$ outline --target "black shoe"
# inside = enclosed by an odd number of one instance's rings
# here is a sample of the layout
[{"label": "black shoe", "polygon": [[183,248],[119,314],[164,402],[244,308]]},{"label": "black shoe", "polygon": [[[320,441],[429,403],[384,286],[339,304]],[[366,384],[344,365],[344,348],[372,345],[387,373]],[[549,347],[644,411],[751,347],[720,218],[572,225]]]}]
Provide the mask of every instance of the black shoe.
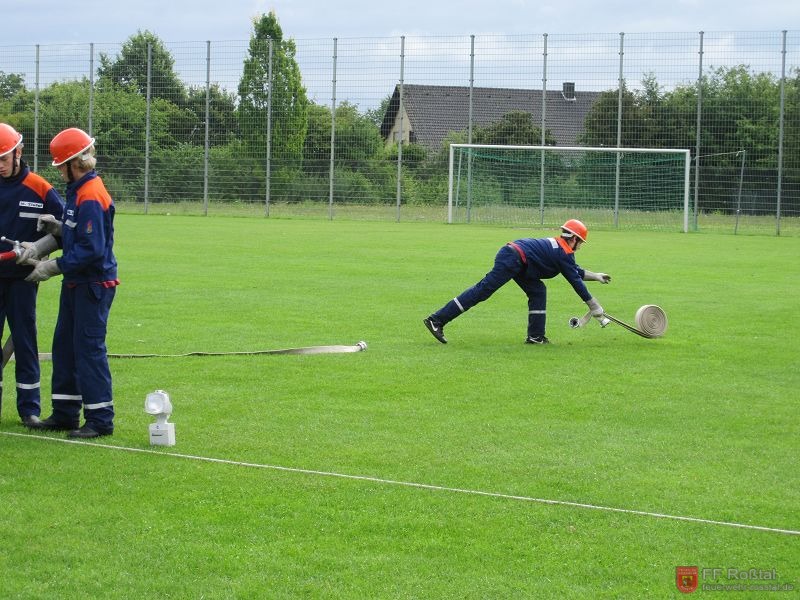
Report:
[{"label": "black shoe", "polygon": [[88,424],[84,424],[82,427],[71,430],[67,435],[68,438],[85,439],[97,438],[103,436],[112,435],[113,430],[98,430]]},{"label": "black shoe", "polygon": [[27,415],[22,417],[21,416],[22,424],[25,426],[31,428],[37,428],[37,427],[41,421],[37,415]]},{"label": "black shoe", "polygon": [[73,421],[61,421],[52,416],[42,420],[38,420],[34,423],[25,423],[27,427],[37,430],[48,431],[69,431],[75,429],[79,426],[79,422],[77,420]]},{"label": "black shoe", "polygon": [[443,329],[444,325],[438,321],[434,320],[432,317],[428,317],[423,320],[423,322],[432,335],[441,343],[446,344],[447,341],[443,333]]},{"label": "black shoe", "polygon": [[550,340],[545,336],[535,336],[537,337],[528,336],[525,341],[526,344],[535,344],[540,345],[545,344],[549,344]]}]

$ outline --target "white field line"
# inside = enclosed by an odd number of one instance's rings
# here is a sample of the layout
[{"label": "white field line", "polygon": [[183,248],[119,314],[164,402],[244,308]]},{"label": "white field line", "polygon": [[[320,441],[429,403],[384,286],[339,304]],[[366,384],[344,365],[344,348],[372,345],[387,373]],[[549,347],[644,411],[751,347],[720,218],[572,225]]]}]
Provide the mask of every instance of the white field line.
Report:
[{"label": "white field line", "polygon": [[719,526],[729,527],[800,536],[800,530],[786,529],[685,516],[613,507],[570,501],[539,498],[495,492],[483,491],[388,479],[370,476],[347,474],[309,469],[246,462],[184,454],[154,449],[126,447],[84,441],[49,437],[31,434],[8,432],[0,432],[4,435],[91,446],[113,450],[149,454],[235,466],[320,476],[429,490],[535,503],[634,515]]}]

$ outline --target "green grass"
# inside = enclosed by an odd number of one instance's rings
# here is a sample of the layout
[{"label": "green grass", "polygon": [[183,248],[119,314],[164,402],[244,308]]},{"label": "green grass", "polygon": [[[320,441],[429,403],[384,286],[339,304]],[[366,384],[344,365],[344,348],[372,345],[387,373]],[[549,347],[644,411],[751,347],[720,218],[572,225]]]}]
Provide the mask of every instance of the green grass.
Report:
[{"label": "green grass", "polygon": [[[682,597],[675,585],[675,566],[777,569],[778,581],[800,587],[800,536],[253,466],[269,465],[800,531],[796,345],[800,238],[597,231],[576,257],[581,265],[613,274],[612,285],[589,284],[607,311],[628,322],[642,304],[659,304],[670,318],[665,338],[647,341],[613,325],[571,330],[566,321],[587,310],[561,277],[548,283],[548,347],[525,346],[526,298],[513,283],[447,327],[448,345],[437,344],[420,320],[485,274],[499,245],[527,233],[508,229],[435,224],[119,214],[116,246],[122,282],[112,310],[108,346],[111,353],[165,353],[254,350],[368,341],[367,352],[338,355],[113,359],[117,430],[100,445],[63,443],[61,434],[26,434],[13,407],[13,367],[5,370],[5,399],[0,427],[0,596],[12,598],[599,598]],[[169,450],[149,447],[143,397],[158,387],[171,393],[178,444]],[[45,282],[39,291],[40,340],[47,350],[57,307],[58,282]],[[49,363],[43,363],[43,411],[49,415]],[[201,461],[173,454],[233,461],[240,464]]]},{"label": "green grass", "polygon": [[[297,203],[273,202],[267,207],[264,202],[161,202],[145,204],[141,202],[117,202],[117,213],[175,216],[197,216],[258,217],[268,216],[281,219],[384,221],[443,223],[448,219],[447,204],[402,205],[399,210],[394,203],[359,204],[337,203],[331,206],[326,202],[303,202]],[[592,224],[592,230],[682,232],[683,228],[683,213],[624,210],[615,215],[613,210],[582,207],[577,208],[563,207],[550,207],[545,210],[544,226],[551,229],[578,214],[585,222]],[[703,212],[697,219],[689,217],[688,230],[693,233],[719,233],[737,235],[779,235],[788,237],[800,235],[800,217],[787,215],[785,210],[778,224],[775,215],[754,215],[743,213],[738,220],[735,214]],[[501,205],[489,203],[474,203],[468,215],[464,204],[454,206],[453,223],[530,229],[532,219],[541,224],[538,205]],[[536,225],[537,235],[542,233],[543,226]]]}]

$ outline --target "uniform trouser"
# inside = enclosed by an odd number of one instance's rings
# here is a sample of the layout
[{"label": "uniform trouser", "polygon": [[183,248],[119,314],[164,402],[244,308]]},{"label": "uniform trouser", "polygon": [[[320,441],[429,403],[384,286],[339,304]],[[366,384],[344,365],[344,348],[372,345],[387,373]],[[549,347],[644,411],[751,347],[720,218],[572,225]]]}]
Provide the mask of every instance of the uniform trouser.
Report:
[{"label": "uniform trouser", "polygon": [[[4,322],[8,321],[12,340],[14,345],[16,386],[16,398],[18,414],[22,417],[33,415],[40,416],[40,368],[38,354],[36,315],[36,303],[38,284],[10,278],[0,280],[0,338],[2,337]],[[2,392],[2,370],[0,370],[0,399]]]},{"label": "uniform trouser", "polygon": [[539,278],[528,274],[527,270],[516,250],[507,244],[498,251],[493,267],[480,282],[466,290],[434,313],[432,317],[444,325],[479,303],[486,300],[501,287],[513,279],[528,297],[528,335],[534,337],[543,336],[545,332],[546,316],[546,286]]},{"label": "uniform trouser", "polygon": [[75,285],[62,283],[59,311],[54,335],[52,358],[53,363],[52,390],[53,416],[59,422],[69,422],[78,421],[82,405],[86,423],[101,432],[113,432],[114,410],[112,392],[112,382],[105,343],[108,318],[116,287],[107,288],[97,283]]}]

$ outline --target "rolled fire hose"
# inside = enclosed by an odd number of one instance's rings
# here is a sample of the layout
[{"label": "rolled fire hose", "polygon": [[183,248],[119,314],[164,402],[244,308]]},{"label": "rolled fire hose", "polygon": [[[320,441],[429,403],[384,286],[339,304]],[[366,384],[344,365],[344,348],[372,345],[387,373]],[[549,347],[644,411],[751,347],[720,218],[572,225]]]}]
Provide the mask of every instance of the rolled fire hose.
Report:
[{"label": "rolled fire hose", "polygon": [[663,336],[667,329],[668,323],[667,317],[664,311],[658,305],[644,305],[638,309],[635,315],[635,322],[638,329],[652,337],[659,337]]}]

